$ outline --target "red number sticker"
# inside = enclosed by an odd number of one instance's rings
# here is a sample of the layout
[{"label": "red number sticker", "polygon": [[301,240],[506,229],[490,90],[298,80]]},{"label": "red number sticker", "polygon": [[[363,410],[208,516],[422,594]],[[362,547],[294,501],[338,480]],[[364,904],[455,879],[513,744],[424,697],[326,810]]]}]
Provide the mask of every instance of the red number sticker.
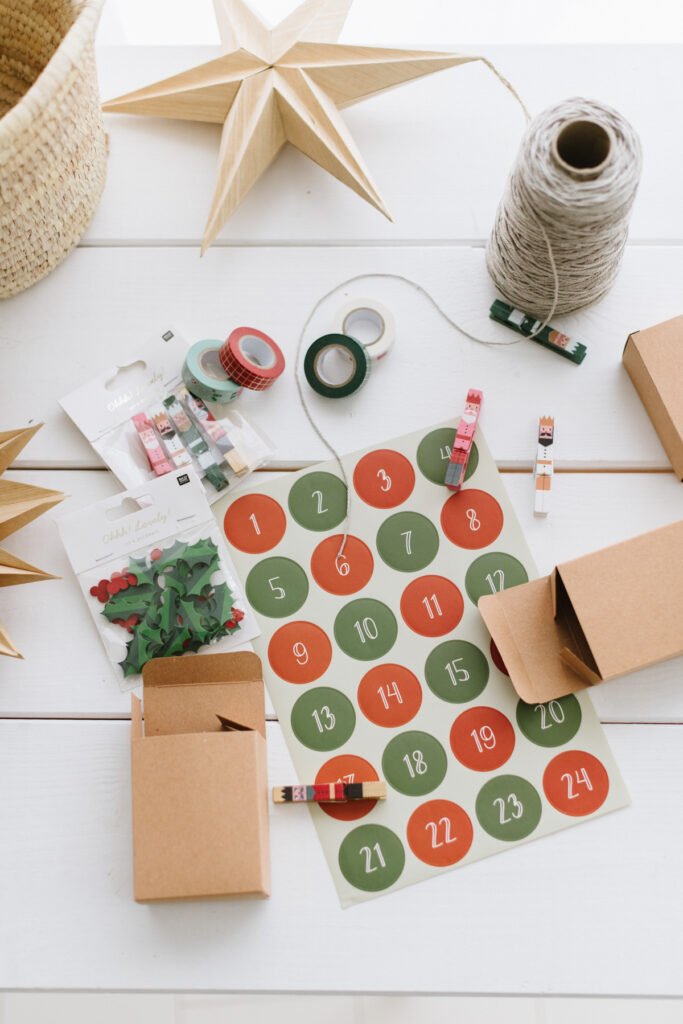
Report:
[{"label": "red number sticker", "polygon": [[[315,780],[316,784],[324,783],[343,782],[348,783],[378,781],[379,777],[372,765],[364,759],[356,755],[344,754],[332,758],[322,765],[317,774]],[[360,819],[372,811],[377,802],[376,800],[360,800],[337,804],[320,804],[321,809],[332,818],[342,821],[351,821]]]},{"label": "red number sticker", "polygon": [[270,496],[259,494],[248,494],[239,498],[227,509],[224,519],[224,532],[229,543],[241,551],[251,554],[259,554],[270,550],[276,546],[283,537],[286,527],[286,516],[281,506]]},{"label": "red number sticker", "polygon": [[492,771],[502,766],[510,758],[515,746],[515,734],[513,726],[507,717],[495,708],[479,706],[463,712],[454,722],[450,732],[450,744],[455,757],[466,767],[475,771]]},{"label": "red number sticker", "polygon": [[349,595],[357,592],[366,586],[372,576],[374,565],[373,555],[365,543],[352,535],[348,535],[341,556],[339,553],[343,535],[339,534],[324,539],[315,549],[311,559],[311,572],[318,585],[327,592],[341,596]]},{"label": "red number sticker", "polygon": [[412,813],[407,826],[407,840],[415,856],[425,863],[437,867],[452,866],[461,860],[469,851],[473,838],[473,827],[469,817],[462,807],[448,800],[435,799],[421,805]]},{"label": "red number sticker", "polygon": [[601,807],[609,793],[609,778],[606,770],[601,761],[591,754],[578,750],[564,751],[551,760],[544,771],[543,786],[546,797],[553,807],[560,812],[571,816],[580,817],[593,813]]},{"label": "red number sticker", "polygon": [[489,546],[499,536],[503,526],[503,512],[497,501],[486,492],[474,489],[464,489],[448,498],[443,507],[441,514],[441,523],[443,531],[450,541],[459,547],[467,549],[479,549]]},{"label": "red number sticker", "polygon": [[273,634],[268,647],[268,659],[271,666],[278,676],[288,682],[298,684],[310,683],[321,677],[326,671],[330,664],[332,656],[332,646],[327,634],[317,625],[304,621],[296,621],[284,625]]},{"label": "red number sticker", "polygon": [[422,688],[416,676],[403,666],[392,664],[383,664],[375,667],[365,674],[359,685],[357,697],[359,706],[363,714],[374,724],[384,727],[395,727],[405,725],[417,714],[422,702]]},{"label": "red number sticker", "polygon": [[394,508],[405,502],[412,492],[415,484],[415,473],[412,465],[406,457],[395,451],[386,449],[370,452],[359,460],[354,471],[353,480],[355,489],[362,500],[372,507],[383,509]]},{"label": "red number sticker", "polygon": [[426,575],[413,580],[405,589],[401,598],[400,607],[402,616],[407,625],[415,632],[423,636],[432,637],[442,636],[452,631],[459,623],[463,615],[464,603],[462,596],[457,586],[444,577],[433,575]]}]

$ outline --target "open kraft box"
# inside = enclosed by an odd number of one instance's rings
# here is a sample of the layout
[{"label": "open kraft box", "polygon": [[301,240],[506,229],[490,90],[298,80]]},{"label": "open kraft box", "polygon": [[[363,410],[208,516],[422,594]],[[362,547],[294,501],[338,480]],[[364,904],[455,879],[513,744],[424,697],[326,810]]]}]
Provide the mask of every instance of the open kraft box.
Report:
[{"label": "open kraft box", "polygon": [[[260,658],[251,652],[186,656],[152,660],[143,668],[144,730],[140,700],[133,696],[131,737],[134,864],[134,896],[138,902],[226,897],[269,896],[270,888],[269,828],[264,693]],[[249,728],[244,731],[223,731],[218,715]]]},{"label": "open kraft box", "polygon": [[542,703],[683,654],[683,520],[557,566],[550,575],[479,599],[478,608],[505,664],[515,689],[526,703]]}]

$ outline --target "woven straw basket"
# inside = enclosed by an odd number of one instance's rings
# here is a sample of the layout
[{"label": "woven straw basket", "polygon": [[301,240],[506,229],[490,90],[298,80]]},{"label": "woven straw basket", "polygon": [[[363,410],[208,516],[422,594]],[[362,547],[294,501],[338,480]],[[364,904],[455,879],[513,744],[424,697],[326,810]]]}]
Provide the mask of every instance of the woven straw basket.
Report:
[{"label": "woven straw basket", "polygon": [[19,292],[49,273],[79,241],[92,217],[105,183],[106,141],[100,109],[93,48],[96,27],[104,0],[0,0],[0,299]]}]

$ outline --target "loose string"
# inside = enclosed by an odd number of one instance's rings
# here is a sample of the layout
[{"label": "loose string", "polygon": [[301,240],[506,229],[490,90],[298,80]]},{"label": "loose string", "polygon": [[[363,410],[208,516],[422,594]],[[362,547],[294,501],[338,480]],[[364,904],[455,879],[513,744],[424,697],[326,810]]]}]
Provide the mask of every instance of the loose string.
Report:
[{"label": "loose string", "polygon": [[527,339],[522,336],[516,336],[506,340],[483,339],[471,333],[451,317],[422,285],[404,275],[393,273],[374,272],[356,275],[336,285],[322,296],[314,305],[305,321],[298,339],[295,360],[295,379],[300,402],[311,429],[335,459],[346,488],[346,506],[344,520],[344,530],[337,559],[343,556],[349,532],[349,525],[351,513],[351,495],[352,491],[342,455],[326,436],[316,422],[307,401],[307,392],[304,381],[302,352],[307,331],[314,317],[323,304],[344,288],[359,281],[376,280],[391,280],[403,282],[425,298],[444,321],[470,341],[488,347],[509,347]]}]

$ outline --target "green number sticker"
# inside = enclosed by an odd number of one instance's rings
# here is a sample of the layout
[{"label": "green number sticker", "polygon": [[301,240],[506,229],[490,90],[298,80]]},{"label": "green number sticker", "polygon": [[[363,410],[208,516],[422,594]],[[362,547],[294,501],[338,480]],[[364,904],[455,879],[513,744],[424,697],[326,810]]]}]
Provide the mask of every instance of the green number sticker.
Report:
[{"label": "green number sticker", "polygon": [[475,807],[477,817],[484,830],[495,838],[506,841],[516,841],[528,837],[536,828],[540,822],[542,811],[541,799],[533,785],[521,777],[513,775],[502,775],[488,781],[482,788],[477,797]]},{"label": "green number sticker", "polygon": [[350,657],[363,661],[375,660],[387,654],[396,641],[398,629],[394,613],[384,604],[374,599],[362,598],[351,602],[343,607],[336,617],[334,628],[334,633],[338,646]]},{"label": "green number sticker", "polygon": [[339,848],[339,865],[344,878],[356,888],[368,892],[376,892],[386,889],[397,881],[403,870],[405,863],[405,852],[402,842],[394,832],[384,826],[376,825],[361,825],[347,834]]},{"label": "green number sticker", "polygon": [[338,690],[327,687],[315,687],[306,691],[294,704],[291,714],[291,727],[297,739],[308,748],[318,751],[328,751],[336,749],[345,743],[354,731],[356,719],[354,708],[349,699]]},{"label": "green number sticker", "polygon": [[[447,466],[450,456],[455,436],[455,428],[441,428],[430,432],[420,442],[417,452],[417,461],[419,469],[426,478],[434,483],[443,485]],[[476,443],[473,443],[465,476],[466,481],[470,479],[475,472],[478,465],[479,457]]]},{"label": "green number sticker", "polygon": [[308,580],[305,572],[297,563],[290,559],[281,557],[271,557],[261,561],[250,571],[246,583],[246,591],[248,599],[254,609],[264,615],[275,618],[282,618],[296,613],[303,605],[307,599],[309,588]]},{"label": "green number sticker", "polygon": [[438,532],[429,519],[422,515],[414,512],[399,512],[386,519],[379,529],[377,536],[377,549],[384,562],[398,571],[411,572],[422,570],[434,560],[439,546]]},{"label": "green number sticker", "polygon": [[347,489],[342,480],[328,472],[311,472],[300,478],[291,488],[288,502],[290,512],[296,522],[307,529],[315,531],[325,531],[335,528],[344,520],[347,510]]},{"label": "green number sticker", "polygon": [[465,579],[465,588],[472,602],[476,605],[480,597],[514,587],[528,581],[528,575],[522,563],[511,555],[501,552],[492,552],[481,556],[473,561],[467,571]]},{"label": "green number sticker", "polygon": [[516,714],[517,722],[524,736],[532,742],[542,747],[555,747],[565,744],[575,736],[581,724],[582,716],[580,704],[574,695],[570,694],[559,699],[555,699],[546,703],[528,704],[520,700],[517,705]]},{"label": "green number sticker", "polygon": [[427,733],[420,731],[407,731],[393,738],[385,749],[382,760],[383,773],[391,786],[399,792],[409,796],[421,796],[431,792],[440,785],[446,775],[447,767],[447,757],[444,749],[437,739]]},{"label": "green number sticker", "polygon": [[462,640],[450,640],[441,644],[430,653],[425,664],[425,678],[428,685],[435,695],[445,701],[457,704],[467,703],[480,695],[486,686],[489,676],[489,666],[486,657],[481,650],[472,643]]}]

